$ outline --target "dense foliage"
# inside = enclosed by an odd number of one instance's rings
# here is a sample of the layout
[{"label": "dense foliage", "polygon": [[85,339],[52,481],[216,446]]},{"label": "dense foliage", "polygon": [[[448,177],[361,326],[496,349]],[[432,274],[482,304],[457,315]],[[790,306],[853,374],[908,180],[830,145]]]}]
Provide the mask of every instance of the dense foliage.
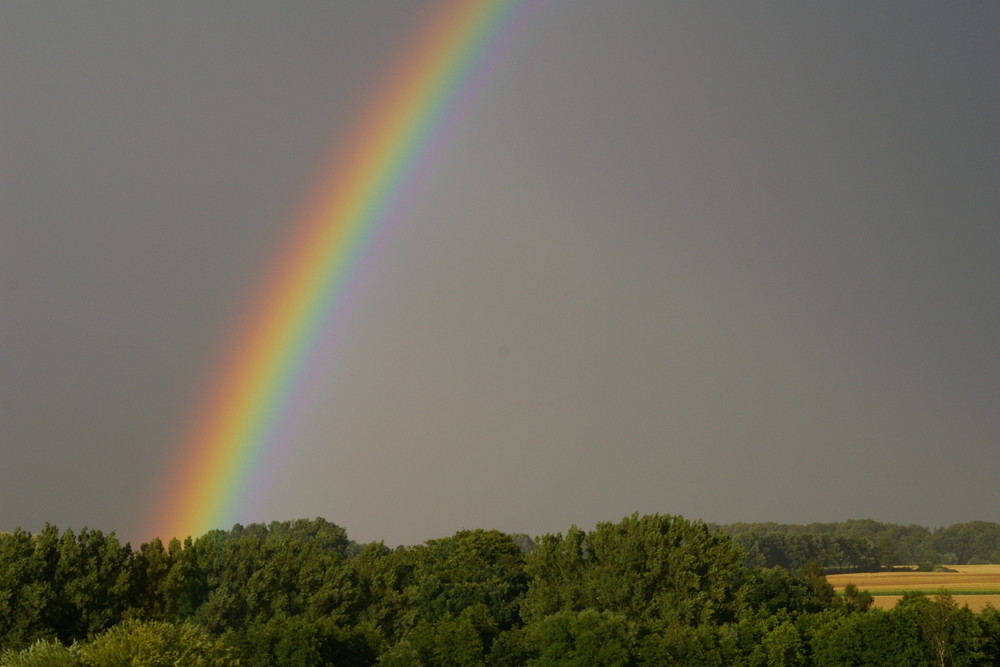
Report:
[{"label": "dense foliage", "polygon": [[[165,545],[156,539],[136,550],[99,531],[63,532],[49,525],[37,535],[20,530],[0,536],[0,665],[478,665],[498,667],[520,665],[991,665],[1000,664],[1000,612],[991,609],[975,615],[943,593],[933,598],[911,594],[889,612],[871,608],[872,597],[854,589],[835,597],[815,551],[793,552],[771,535],[826,535],[822,532],[717,530],[702,523],[668,515],[632,516],[585,531],[577,528],[536,540],[485,530],[467,530],[417,546],[390,549],[381,544],[356,545],[340,527],[321,519],[236,527]],[[824,549],[841,548],[836,565],[845,565],[850,539],[870,539],[870,535],[830,535]],[[783,554],[784,566],[757,567],[761,554]],[[957,537],[940,543],[964,550]]]},{"label": "dense foliage", "polygon": [[744,547],[748,565],[755,567],[772,567],[778,565],[794,569],[811,560],[818,560],[828,569],[875,570],[901,564],[931,563],[936,564],[977,564],[1000,563],[1000,524],[978,521],[956,524],[932,531],[922,526],[890,524],[867,520],[850,520],[845,522],[796,525],[769,523],[742,523],[717,527]]}]

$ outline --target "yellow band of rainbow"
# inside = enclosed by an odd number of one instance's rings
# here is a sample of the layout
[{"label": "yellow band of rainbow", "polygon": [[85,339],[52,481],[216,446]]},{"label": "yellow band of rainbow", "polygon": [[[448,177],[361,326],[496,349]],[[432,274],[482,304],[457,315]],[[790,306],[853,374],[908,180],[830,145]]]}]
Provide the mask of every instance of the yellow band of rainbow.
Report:
[{"label": "yellow band of rainbow", "polygon": [[238,330],[181,449],[145,535],[163,538],[197,536],[215,528],[228,528],[248,492],[247,486],[270,448],[279,447],[277,430],[303,369],[334,315],[363,254],[377,231],[399,217],[394,206],[419,175],[420,167],[449,123],[449,115],[461,102],[463,92],[479,85],[523,2],[516,0],[447,0],[438,9],[351,129],[349,146],[338,157],[303,219],[298,225]]}]

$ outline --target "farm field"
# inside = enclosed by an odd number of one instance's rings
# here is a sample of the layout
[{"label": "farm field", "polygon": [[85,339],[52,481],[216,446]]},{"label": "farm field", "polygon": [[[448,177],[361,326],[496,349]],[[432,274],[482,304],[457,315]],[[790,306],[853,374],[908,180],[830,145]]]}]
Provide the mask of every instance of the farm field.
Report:
[{"label": "farm field", "polygon": [[923,572],[909,571],[854,573],[828,575],[827,579],[839,593],[849,583],[853,583],[857,588],[867,591],[875,597],[874,605],[884,609],[893,607],[905,591],[919,591],[931,596],[943,590],[948,591],[959,605],[968,605],[973,612],[979,612],[989,604],[1000,609],[1000,564],[985,565],[956,565],[948,566],[956,572]]}]

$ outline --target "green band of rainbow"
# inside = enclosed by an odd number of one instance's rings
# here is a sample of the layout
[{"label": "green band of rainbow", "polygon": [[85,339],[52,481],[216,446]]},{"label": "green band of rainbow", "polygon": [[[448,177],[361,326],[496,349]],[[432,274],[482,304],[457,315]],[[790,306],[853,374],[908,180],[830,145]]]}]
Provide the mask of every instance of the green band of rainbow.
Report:
[{"label": "green band of rainbow", "polygon": [[419,179],[421,161],[432,151],[464,91],[475,86],[522,3],[515,0],[449,0],[443,4],[363,113],[350,134],[353,139],[321,186],[321,191],[296,229],[237,334],[185,443],[152,522],[143,533],[163,538],[196,536],[214,528],[228,527],[248,492],[247,485],[275,443],[281,422],[307,363],[318,347],[370,242],[378,230],[399,217],[397,203]]}]

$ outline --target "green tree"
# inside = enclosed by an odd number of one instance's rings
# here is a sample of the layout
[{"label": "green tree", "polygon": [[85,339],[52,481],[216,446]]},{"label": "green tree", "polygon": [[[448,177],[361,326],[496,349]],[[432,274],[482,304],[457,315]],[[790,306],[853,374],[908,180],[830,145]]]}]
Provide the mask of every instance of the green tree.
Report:
[{"label": "green tree", "polygon": [[879,563],[883,569],[891,570],[898,560],[898,553],[893,539],[886,534],[878,538],[877,547]]},{"label": "green tree", "polygon": [[810,641],[813,662],[818,667],[853,665],[917,665],[923,663],[923,651],[918,637],[913,633],[908,635],[900,632],[901,628],[898,617],[874,608],[869,612],[854,614],[825,613],[817,616],[820,620],[813,629]]},{"label": "green tree", "polygon": [[379,648],[380,654],[395,646],[395,661],[404,660],[411,648],[396,647],[407,632],[414,627],[417,617],[408,592],[416,583],[420,562],[418,554],[404,546],[391,551],[379,542],[365,546],[358,555],[349,559],[347,563],[358,589],[357,623],[373,629],[379,636]]},{"label": "green tree", "polygon": [[233,648],[243,667],[307,667],[333,665],[340,667],[358,667],[375,663],[378,651],[361,628],[349,628],[338,625],[332,618],[310,619],[304,616],[297,616],[293,618],[275,617],[263,623],[255,623],[237,631],[229,631],[224,635],[225,643]]},{"label": "green tree", "polygon": [[522,608],[522,615],[527,621],[543,618],[558,611],[584,609],[589,603],[590,594],[584,575],[590,564],[590,553],[586,543],[586,533],[572,525],[565,536],[548,534],[537,540],[526,566],[527,572],[531,579],[528,593]]},{"label": "green tree", "polygon": [[533,667],[565,666],[588,667],[600,666],[615,667],[628,665],[631,659],[633,640],[630,634],[628,623],[624,616],[613,612],[587,609],[580,611],[564,611],[551,615],[528,626],[526,630],[528,646],[534,649],[535,655],[527,664]]},{"label": "green tree", "polygon": [[38,640],[28,647],[18,651],[10,649],[0,653],[0,664],[4,667],[81,667],[82,663],[76,651],[56,641]]},{"label": "green tree", "polygon": [[[166,559],[171,567],[161,582],[165,620],[173,622],[178,622],[192,618],[201,606],[207,599],[213,583],[217,586],[217,579],[210,574],[217,561],[216,551],[217,545],[200,539],[196,544],[189,536],[182,544],[177,538],[172,539],[168,545]],[[145,593],[149,596],[156,596],[156,590]],[[155,620],[151,613],[152,618],[147,620]]]},{"label": "green tree", "polygon": [[934,664],[946,667],[955,637],[959,608],[951,596],[943,592],[922,607],[921,630],[929,652]]},{"label": "green tree", "polygon": [[943,591],[929,600],[925,600],[921,607],[920,629],[932,663],[943,667],[949,665],[972,665],[985,664],[988,647],[988,639],[983,636],[981,626],[967,607],[960,608],[950,594]]},{"label": "green tree", "polygon": [[35,535],[19,529],[0,537],[0,647],[15,650],[25,649],[37,641],[55,638],[57,632],[53,626],[53,609],[58,605],[58,594],[54,584],[59,555],[59,533],[55,527],[47,524],[41,534]]},{"label": "green tree", "polygon": [[421,618],[402,640],[385,652],[379,659],[380,664],[406,665],[424,665],[428,667],[448,667],[454,665],[484,665],[490,645],[497,633],[495,622],[488,608],[482,602],[466,607],[457,617],[449,612],[434,620]]},{"label": "green tree", "polygon": [[[747,610],[757,614],[772,615],[780,611],[784,611],[795,614],[820,611],[830,605],[825,591],[815,580],[811,582],[801,576],[795,575],[781,566],[771,568],[757,571],[752,574],[743,590],[743,600]],[[823,597],[817,596],[817,587]],[[827,583],[824,577],[821,582]],[[832,586],[829,591],[832,597]]]},{"label": "green tree", "polygon": [[[353,610],[357,603],[357,588],[339,550],[323,550],[307,539],[285,534],[274,535],[264,530],[241,532],[238,537],[225,539],[220,542],[210,540],[203,548],[213,555],[211,566],[201,566],[208,593],[193,618],[214,632],[220,633],[228,629],[239,629],[252,624],[261,624],[274,617],[289,618],[304,614],[311,618],[334,617],[344,626],[353,623]],[[195,545],[196,554],[201,551],[198,541]]]},{"label": "green tree", "polygon": [[433,650],[433,664],[442,665],[484,665],[486,647],[491,644],[496,631],[495,623],[485,605],[478,603],[463,610],[457,619],[448,614],[437,623],[434,631],[435,643]]},{"label": "green tree", "polygon": [[573,528],[566,537],[548,536],[541,539],[529,558],[528,570],[532,577],[524,607],[526,620],[538,619],[557,611],[580,611],[587,608],[624,614],[629,619],[666,623],[676,619],[685,624],[719,622],[733,618],[736,608],[736,594],[744,578],[741,552],[726,535],[710,532],[704,524],[666,515],[649,515],[640,517],[636,514],[617,523],[602,523],[585,535]]},{"label": "green tree", "polygon": [[134,555],[132,566],[133,576],[129,604],[128,616],[142,620],[173,620],[171,595],[167,587],[167,581],[174,563],[173,554],[166,549],[157,537],[150,542],[142,545]]},{"label": "green tree", "polygon": [[484,605],[498,630],[507,630],[520,622],[520,603],[528,585],[524,556],[509,535],[497,531],[475,530],[463,530],[448,538],[428,541],[425,546],[417,549],[420,565],[415,574],[415,584],[411,589],[413,602],[419,616],[433,622],[449,614],[456,618],[468,607],[479,604]]},{"label": "green tree", "polygon": [[953,554],[955,563],[966,563],[974,559],[980,562],[989,562],[996,551],[1000,550],[1000,524],[982,521],[974,521],[965,523],[956,524],[936,530],[930,540],[930,546],[937,552],[941,554]]},{"label": "green tree", "polygon": [[232,650],[202,627],[189,623],[175,625],[163,622],[126,621],[96,636],[93,640],[79,648],[79,654],[83,665],[98,667],[172,667],[179,665],[194,667],[224,667],[239,664]]},{"label": "green tree", "polygon": [[85,528],[77,535],[68,529],[62,536],[59,547],[59,559],[55,574],[55,585],[59,593],[59,616],[56,629],[60,639],[65,642],[83,638],[90,634],[104,630],[122,619],[128,604],[131,586],[131,548],[127,545],[121,546],[113,533],[107,536]]},{"label": "green tree", "polygon": [[675,622],[666,627],[652,628],[640,626],[636,654],[636,664],[650,667],[662,665],[689,665],[701,667],[730,667],[738,662],[738,650],[729,626],[703,625],[691,627]]},{"label": "green tree", "polygon": [[839,600],[841,606],[848,611],[857,612],[865,612],[872,608],[874,601],[874,597],[867,591],[860,590],[852,583],[848,583],[844,589],[843,594]]},{"label": "green tree", "polygon": [[131,547],[121,545],[113,534],[107,535],[84,528],[77,534],[70,530],[60,535],[56,527],[48,525],[37,536],[20,530],[0,538],[0,647],[19,649],[25,648],[37,640],[56,638],[64,644],[79,640],[119,622],[128,606],[132,590]]},{"label": "green tree", "polygon": [[521,667],[526,664],[532,653],[527,646],[524,628],[518,627],[513,629],[501,632],[494,640],[486,657],[486,667]]},{"label": "green tree", "polygon": [[812,612],[831,607],[835,598],[835,592],[833,587],[826,579],[823,568],[819,560],[812,559],[801,566],[798,571],[798,576],[806,585],[809,589],[812,597],[811,604],[814,608]]},{"label": "green tree", "polygon": [[976,618],[979,628],[979,634],[982,638],[981,650],[983,655],[983,664],[996,665],[1000,664],[1000,611],[991,605],[987,606]]},{"label": "green tree", "polygon": [[766,633],[761,641],[759,653],[752,654],[751,664],[756,664],[762,667],[788,667],[805,664],[805,649],[797,628],[790,620],[784,620]]}]

